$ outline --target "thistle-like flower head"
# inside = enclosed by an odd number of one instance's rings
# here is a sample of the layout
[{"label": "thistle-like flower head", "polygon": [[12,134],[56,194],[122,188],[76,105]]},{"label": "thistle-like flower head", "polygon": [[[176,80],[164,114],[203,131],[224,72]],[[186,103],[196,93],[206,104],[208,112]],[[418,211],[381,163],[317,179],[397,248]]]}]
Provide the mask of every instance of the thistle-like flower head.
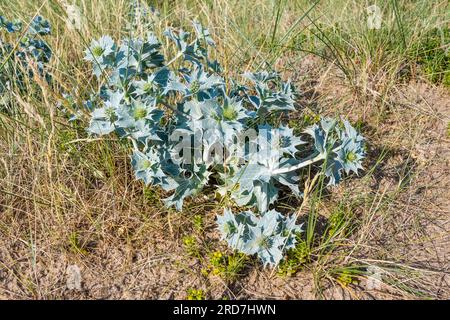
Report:
[{"label": "thistle-like flower head", "polygon": [[185,74],[184,78],[186,81],[186,95],[197,96],[197,95],[202,99],[210,97],[208,91],[218,86],[223,85],[223,79],[216,75],[212,75],[207,73],[201,66],[195,66],[190,74]]},{"label": "thistle-like flower head", "polygon": [[97,40],[92,40],[91,44],[89,48],[85,50],[85,60],[92,62],[95,64],[103,64],[108,57],[115,51],[115,44],[113,40],[110,36],[103,36]]},{"label": "thistle-like flower head", "polygon": [[362,169],[362,161],[365,156],[364,144],[364,140],[362,136],[351,126],[349,122],[344,121],[344,130],[340,134],[342,140],[341,145],[341,149],[337,152],[338,156],[337,160],[341,163],[343,169],[347,174],[352,171],[357,174],[359,169]]},{"label": "thistle-like flower head", "polygon": [[161,168],[161,160],[158,154],[155,150],[151,149],[145,153],[135,149],[131,158],[131,162],[135,173],[136,179],[142,180],[146,185],[153,184],[157,184],[162,179],[164,179],[165,175]]}]

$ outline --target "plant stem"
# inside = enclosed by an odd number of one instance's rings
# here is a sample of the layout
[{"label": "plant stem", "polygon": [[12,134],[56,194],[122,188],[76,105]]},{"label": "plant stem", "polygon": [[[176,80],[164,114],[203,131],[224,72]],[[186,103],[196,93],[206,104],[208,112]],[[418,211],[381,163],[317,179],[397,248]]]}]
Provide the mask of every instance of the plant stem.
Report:
[{"label": "plant stem", "polygon": [[314,163],[318,161],[322,160],[326,157],[325,156],[324,154],[320,154],[310,159],[304,159],[306,160],[296,165],[287,167],[280,168],[276,170],[273,171],[273,174],[281,174],[286,173],[297,170],[304,167]]},{"label": "plant stem", "polygon": [[[291,172],[302,168],[324,159],[326,158],[326,154],[320,153],[321,154],[304,159],[304,161],[296,165],[287,167],[280,168],[271,172],[274,174],[281,174]],[[340,150],[342,146],[339,146],[332,150],[332,152],[336,152]]]},{"label": "plant stem", "polygon": [[[166,65],[166,67],[167,67],[173,63],[178,59],[184,55],[186,51],[182,50],[178,52],[176,56],[171,59]],[[188,46],[192,46],[195,42],[195,40],[193,41],[192,42],[188,44]]]}]

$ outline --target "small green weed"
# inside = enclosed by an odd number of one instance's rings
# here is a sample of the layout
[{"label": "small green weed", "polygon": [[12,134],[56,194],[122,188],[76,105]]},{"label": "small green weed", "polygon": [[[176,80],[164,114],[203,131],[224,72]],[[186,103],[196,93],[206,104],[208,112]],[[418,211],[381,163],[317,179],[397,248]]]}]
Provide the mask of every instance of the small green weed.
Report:
[{"label": "small green weed", "polygon": [[283,276],[292,276],[302,269],[302,267],[310,261],[310,253],[311,255],[310,249],[306,241],[298,237],[296,247],[288,251],[286,256],[284,260],[283,259],[278,267],[278,275]]},{"label": "small green weed", "polygon": [[193,219],[193,223],[195,231],[199,232],[203,231],[204,227],[204,223],[203,216],[198,214],[196,215],[195,215]]},{"label": "small green weed", "polygon": [[183,245],[188,255],[197,257],[200,255],[198,242],[196,238],[192,235],[186,235],[188,236],[184,236],[182,240],[183,241]]},{"label": "small green weed", "polygon": [[187,300],[205,300],[206,298],[204,291],[200,289],[189,288],[187,291]]},{"label": "small green weed", "polygon": [[209,263],[203,272],[206,276],[210,274],[219,276],[226,280],[232,281],[238,278],[245,266],[248,259],[247,256],[241,253],[235,253],[228,255],[224,254],[219,251],[215,251],[210,255],[209,259]]}]

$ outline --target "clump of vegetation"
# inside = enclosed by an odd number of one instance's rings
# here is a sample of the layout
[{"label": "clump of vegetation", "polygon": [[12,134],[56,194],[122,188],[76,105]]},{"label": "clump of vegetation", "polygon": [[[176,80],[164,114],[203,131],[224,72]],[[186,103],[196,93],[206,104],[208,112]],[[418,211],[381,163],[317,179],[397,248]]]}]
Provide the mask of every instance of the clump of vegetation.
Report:
[{"label": "clump of vegetation", "polygon": [[298,239],[298,241],[295,247],[287,251],[285,259],[279,264],[278,269],[278,274],[282,276],[292,276],[302,269],[302,267],[309,262],[311,251],[306,241],[302,239]]},{"label": "clump of vegetation", "polygon": [[51,34],[51,27],[49,22],[40,16],[34,17],[26,30],[23,30],[23,24],[18,20],[11,21],[7,20],[4,16],[0,15],[0,34],[5,33],[10,35],[10,41],[5,41],[6,36],[0,39],[0,93],[3,97],[3,105],[8,92],[13,89],[25,90],[25,76],[32,78],[35,73],[50,82],[50,76],[46,69],[52,55],[52,51],[47,43],[42,37]]},{"label": "clump of vegetation", "polygon": [[193,217],[193,224],[195,231],[199,232],[203,231],[204,227],[204,221],[203,216],[202,216],[198,214]]},{"label": "clump of vegetation", "polygon": [[248,259],[246,255],[241,253],[233,253],[228,255],[220,251],[216,251],[209,255],[209,263],[203,271],[204,274],[210,274],[214,275],[219,276],[225,280],[232,281],[238,278],[241,274],[245,266]]},{"label": "clump of vegetation", "polygon": [[345,239],[349,236],[356,227],[357,221],[350,208],[349,208],[341,204],[332,211],[328,219],[328,224],[325,237],[330,239],[330,242],[334,238],[338,238]]},{"label": "clump of vegetation", "polygon": [[199,289],[190,288],[187,292],[187,296],[186,299],[189,300],[205,300],[206,298],[205,294],[203,290]]},{"label": "clump of vegetation", "polygon": [[188,236],[184,236],[182,240],[183,241],[183,245],[187,253],[191,256],[198,257],[199,255],[199,247],[197,239],[192,235],[186,235]]},{"label": "clump of vegetation", "polygon": [[85,53],[85,59],[90,62],[99,86],[85,105],[90,106],[91,118],[88,130],[92,135],[105,135],[115,132],[121,139],[129,139],[133,146],[131,161],[136,177],[147,185],[158,186],[173,194],[164,200],[166,205],[181,210],[186,199],[194,196],[213,181],[221,195],[229,197],[237,206],[257,208],[257,212],[245,211],[234,215],[227,207],[223,216],[218,216],[217,220],[222,239],[227,241],[231,248],[248,255],[256,254],[265,265],[276,265],[281,261],[284,251],[295,245],[297,233],[302,232],[295,215],[285,217],[270,207],[277,201],[281,187],[287,187],[296,197],[303,197],[299,185],[301,169],[314,164],[322,169],[315,174],[324,174],[330,186],[339,183],[344,173],[358,173],[365,155],[363,137],[346,121],[324,118],[306,129],[301,135],[310,137],[311,144],[296,134],[287,124],[280,123],[275,116],[295,110],[295,93],[290,81],[283,81],[276,72],[244,73],[245,84],[233,79],[225,79],[219,62],[212,56],[216,44],[207,28],[194,21],[194,33],[169,28],[163,34],[174,43],[177,53],[169,61],[161,52],[161,43],[151,31],[145,38],[127,38],[117,44],[109,35],[93,41]]},{"label": "clump of vegetation", "polygon": [[436,83],[441,83],[446,86],[450,86],[450,49],[449,45],[450,41],[450,30],[447,26],[443,28],[435,28],[427,32],[422,36],[420,41],[413,48],[417,56],[418,63],[422,66],[425,73],[431,82]]}]

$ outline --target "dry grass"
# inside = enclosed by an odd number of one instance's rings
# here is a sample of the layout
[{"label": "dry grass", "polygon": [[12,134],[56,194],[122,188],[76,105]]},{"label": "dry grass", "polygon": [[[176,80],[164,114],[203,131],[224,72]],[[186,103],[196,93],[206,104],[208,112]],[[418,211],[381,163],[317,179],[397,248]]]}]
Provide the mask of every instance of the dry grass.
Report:
[{"label": "dry grass", "polygon": [[[294,80],[300,92],[298,114],[291,119],[293,123],[302,121],[304,114],[343,115],[358,124],[369,142],[369,154],[364,175],[350,179],[320,197],[316,195],[302,208],[301,219],[315,222],[305,260],[292,276],[282,276],[271,270],[263,270],[255,260],[249,259],[232,280],[204,272],[211,264],[210,254],[218,250],[229,254],[215,231],[215,212],[221,210],[211,191],[188,202],[182,213],[169,210],[162,205],[163,192],[145,187],[133,179],[128,154],[129,146],[113,138],[91,139],[85,133],[84,124],[71,124],[57,109],[63,89],[83,99],[89,91],[93,80],[82,58],[85,44],[103,33],[117,38],[125,36],[126,1],[82,0],[76,2],[86,15],[86,23],[80,31],[69,30],[65,24],[64,1],[12,1],[0,5],[2,14],[27,22],[37,12],[52,21],[54,32],[49,41],[54,53],[51,71],[58,86],[50,87],[39,81],[38,86],[30,83],[26,94],[14,93],[14,113],[0,113],[0,298],[185,298],[189,288],[202,289],[208,298],[299,298],[362,299],[449,298],[449,217],[450,95],[447,87],[428,83],[409,48],[421,39],[421,32],[448,24],[445,1],[398,1],[400,8],[410,10],[402,16],[407,43],[401,44],[397,22],[388,3],[379,3],[387,11],[383,35],[367,34],[361,22],[366,5],[356,1],[341,0],[340,6],[327,0],[315,6],[312,1],[256,1],[251,5],[245,1],[159,1],[157,6],[161,14],[153,26],[159,35],[167,25],[187,25],[190,19],[197,18],[210,26],[218,42],[217,54],[227,74],[233,75],[252,69],[272,66]],[[67,288],[68,268],[75,264],[81,269],[82,285],[80,290]],[[331,234],[332,216],[338,216],[339,227]],[[373,279],[367,269],[381,273],[380,282]],[[193,238],[193,244],[186,246],[186,237]],[[298,204],[292,204],[290,210],[298,210]]]}]

